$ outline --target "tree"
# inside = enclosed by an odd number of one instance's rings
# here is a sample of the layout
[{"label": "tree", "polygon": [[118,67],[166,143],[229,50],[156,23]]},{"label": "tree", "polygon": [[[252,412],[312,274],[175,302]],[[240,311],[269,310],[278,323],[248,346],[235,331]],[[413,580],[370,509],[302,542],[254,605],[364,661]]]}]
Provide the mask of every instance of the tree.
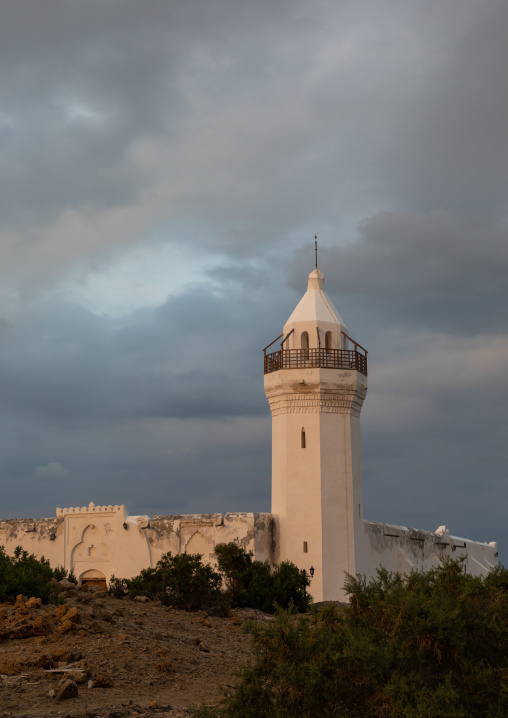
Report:
[{"label": "tree", "polygon": [[39,559],[18,546],[15,550],[12,558],[7,555],[4,548],[0,546],[0,602],[12,600],[20,593],[29,597],[38,597],[45,603],[49,601],[53,602],[57,601],[59,592],[52,579],[58,580],[63,577],[61,569],[52,569],[48,560],[43,558]]},{"label": "tree", "polygon": [[215,551],[218,561],[219,572],[223,575],[226,592],[233,606],[255,608],[272,614],[277,608],[288,608],[292,605],[297,611],[307,611],[312,602],[312,597],[306,592],[310,582],[305,572],[290,562],[283,562],[278,566],[272,568],[269,562],[254,561],[252,552],[248,552],[234,543],[216,545]]},{"label": "tree", "polygon": [[380,570],[376,579],[368,581],[361,577],[349,577],[344,587],[350,595],[350,606],[329,606],[301,616],[282,611],[271,625],[251,627],[255,651],[253,664],[244,669],[241,682],[222,708],[197,710],[194,716],[232,718],[319,717],[344,716],[359,718],[433,718],[440,716],[491,718],[508,715],[508,570],[499,567],[483,579],[466,574],[460,562],[450,562],[432,571],[403,576]]},{"label": "tree", "polygon": [[163,604],[172,606],[177,609],[192,610],[206,609],[220,613],[224,612],[227,608],[224,602],[221,590],[222,578],[211,566],[203,565],[200,554],[181,554],[174,556],[170,552],[162,556],[154,568],[143,569],[137,577],[130,579],[112,579],[109,591],[117,596],[126,593],[130,596],[143,595],[153,599],[159,599]]}]

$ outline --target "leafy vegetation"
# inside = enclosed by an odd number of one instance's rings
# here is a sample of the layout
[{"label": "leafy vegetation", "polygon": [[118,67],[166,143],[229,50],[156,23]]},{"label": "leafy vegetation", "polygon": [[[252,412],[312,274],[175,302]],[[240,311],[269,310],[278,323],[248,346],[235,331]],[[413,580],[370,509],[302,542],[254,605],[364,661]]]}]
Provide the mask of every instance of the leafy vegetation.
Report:
[{"label": "leafy vegetation", "polygon": [[278,566],[272,568],[269,562],[254,561],[252,555],[234,543],[223,544],[217,544],[215,551],[218,559],[218,569],[224,578],[225,592],[231,602],[232,606],[255,608],[272,614],[277,608],[288,609],[291,605],[297,612],[304,612],[308,610],[312,602],[312,598],[307,591],[310,581],[305,572],[290,562],[283,562]]},{"label": "leafy vegetation", "polygon": [[300,612],[307,611],[313,600],[307,592],[309,578],[291,562],[284,562],[273,569],[268,562],[253,561],[252,555],[233,543],[217,545],[218,571],[202,563],[202,556],[198,554],[181,554],[174,556],[170,553],[165,554],[154,568],[144,569],[137,577],[130,579],[111,578],[108,591],[116,597],[143,595],[179,609],[190,610],[205,609],[222,616],[232,607],[247,607],[273,613],[278,608],[291,608]]},{"label": "leafy vegetation", "polygon": [[58,601],[59,591],[54,582],[67,577],[67,572],[61,568],[52,569],[48,560],[36,558],[33,554],[29,554],[20,547],[16,548],[13,557],[8,556],[3,547],[0,547],[0,603],[15,599],[17,595],[22,594],[29,597],[38,597],[45,603]]},{"label": "leafy vegetation", "polygon": [[181,554],[174,556],[170,553],[166,553],[158,562],[155,568],[144,569],[138,576],[131,579],[121,579],[113,578],[110,583],[109,592],[118,597],[127,594],[132,598],[138,595],[143,595],[153,599],[158,599],[165,605],[170,605],[177,609],[192,610],[206,609],[219,614],[227,611],[228,607],[221,590],[222,578],[211,566],[203,565],[200,554]]},{"label": "leafy vegetation", "polygon": [[340,716],[371,718],[434,718],[438,716],[493,718],[508,715],[508,571],[501,567],[482,579],[465,573],[460,562],[451,562],[435,570],[403,576],[380,570],[376,579],[368,582],[362,577],[349,577],[345,587],[350,595],[350,606],[329,606],[302,616],[282,611],[270,626],[251,626],[256,655],[252,665],[243,671],[241,682],[220,709],[204,707],[194,712],[195,718],[306,718]]}]

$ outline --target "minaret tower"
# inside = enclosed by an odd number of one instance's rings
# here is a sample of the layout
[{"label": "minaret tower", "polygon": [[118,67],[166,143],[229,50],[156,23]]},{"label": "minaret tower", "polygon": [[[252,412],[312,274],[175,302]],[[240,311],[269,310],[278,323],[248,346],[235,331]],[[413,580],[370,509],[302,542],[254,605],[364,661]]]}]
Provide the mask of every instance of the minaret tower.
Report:
[{"label": "minaret tower", "polygon": [[[264,384],[272,415],[272,512],[277,520],[280,546],[278,561],[289,560],[308,572],[315,568],[310,590],[316,600],[342,600],[345,572],[354,575],[362,572],[363,516],[360,423],[360,413],[367,390],[367,351],[350,338],[346,325],[324,291],[324,275],[318,270],[316,261],[316,268],[309,276],[307,291],[284,326],[283,333],[265,349]],[[270,354],[266,351],[281,338],[280,348]]]}]

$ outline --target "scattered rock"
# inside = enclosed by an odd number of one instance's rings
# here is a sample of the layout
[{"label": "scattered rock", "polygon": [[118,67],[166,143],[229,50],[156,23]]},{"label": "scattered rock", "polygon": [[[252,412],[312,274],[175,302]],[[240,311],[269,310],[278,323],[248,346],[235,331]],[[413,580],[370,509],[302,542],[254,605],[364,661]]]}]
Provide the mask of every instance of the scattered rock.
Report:
[{"label": "scattered rock", "polygon": [[113,687],[114,683],[109,673],[105,672],[101,672],[96,675],[93,685],[94,688],[108,688]]},{"label": "scattered rock", "polygon": [[77,608],[75,607],[71,607],[65,614],[62,618],[61,621],[70,620],[68,621],[77,622],[79,619],[79,613]]},{"label": "scattered rock", "polygon": [[55,612],[55,616],[58,620],[59,619],[66,614],[68,609],[66,605],[64,604],[59,606],[58,606]]},{"label": "scattered rock", "polygon": [[136,602],[142,603],[146,603],[150,601],[150,600],[147,596],[143,596],[140,595],[136,596],[135,596],[133,600]]},{"label": "scattered rock", "polygon": [[68,678],[64,678],[58,685],[55,691],[55,699],[58,701],[74,698],[78,696],[78,687],[75,681]]},{"label": "scattered rock", "polygon": [[36,609],[40,608],[42,604],[42,600],[40,598],[36,597],[32,597],[28,599],[26,603],[26,607],[30,610]]},{"label": "scattered rock", "polygon": [[87,676],[91,674],[91,669],[90,665],[86,659],[82,659],[76,664],[76,668],[83,670]]},{"label": "scattered rock", "polygon": [[62,634],[63,635],[67,633],[72,630],[73,625],[72,621],[68,620],[64,620],[61,625],[57,628],[58,633]]},{"label": "scattered rock", "polygon": [[[249,655],[250,637],[241,633],[231,621],[208,617],[206,612],[186,612],[167,607],[143,597],[136,601],[102,596],[99,590],[82,590],[74,597],[66,591],[66,603],[61,605],[39,605],[37,600],[20,596],[16,602],[0,604],[0,661],[10,660],[11,664],[0,669],[4,675],[0,680],[0,717],[7,714],[31,716],[58,714],[62,718],[70,713],[105,718],[118,711],[118,718],[137,714],[139,718],[189,715],[187,709],[168,706],[170,702],[195,702],[220,700],[219,685],[228,685],[234,672],[244,664]],[[62,689],[68,681],[78,687],[78,695],[66,703],[56,702],[51,709],[48,696],[73,694],[75,689]],[[248,616],[236,611],[232,614],[242,622],[254,615]],[[120,707],[128,699],[134,699],[127,712]],[[87,686],[103,690],[88,691]],[[78,600],[84,597],[88,603]]]},{"label": "scattered rock", "polygon": [[73,670],[75,671],[70,671],[67,675],[68,678],[72,680],[77,684],[79,685],[84,684],[87,680],[86,672],[78,670]]},{"label": "scattered rock", "polygon": [[56,662],[55,659],[47,654],[43,654],[35,661],[35,668],[50,669],[54,667]]},{"label": "scattered rock", "polygon": [[12,676],[16,675],[20,673],[22,669],[22,665],[21,661],[15,658],[9,656],[5,656],[0,659],[0,673],[8,676]]},{"label": "scattered rock", "polygon": [[58,585],[62,590],[66,591],[71,590],[75,590],[77,585],[73,583],[66,579],[61,579],[63,580],[58,581]]},{"label": "scattered rock", "polygon": [[32,626],[33,635],[39,635],[44,632],[50,626],[50,622],[46,615],[41,614],[35,618],[33,622],[31,628]]},{"label": "scattered rock", "polygon": [[64,647],[54,648],[51,652],[51,658],[56,662],[61,662],[68,663],[71,659],[71,651],[67,647],[63,646]]}]

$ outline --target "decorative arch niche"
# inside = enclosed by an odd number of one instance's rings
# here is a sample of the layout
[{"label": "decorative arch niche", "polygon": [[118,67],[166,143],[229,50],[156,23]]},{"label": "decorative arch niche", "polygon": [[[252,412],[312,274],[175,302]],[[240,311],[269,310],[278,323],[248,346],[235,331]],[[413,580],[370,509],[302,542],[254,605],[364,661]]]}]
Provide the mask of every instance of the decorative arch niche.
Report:
[{"label": "decorative arch niche", "polygon": [[81,541],[75,545],[72,551],[71,562],[71,567],[76,576],[83,575],[93,568],[100,571],[105,580],[105,574],[103,570],[108,574],[111,562],[111,549],[105,541],[105,529],[101,526],[95,523],[89,523],[83,531],[81,535]]}]

